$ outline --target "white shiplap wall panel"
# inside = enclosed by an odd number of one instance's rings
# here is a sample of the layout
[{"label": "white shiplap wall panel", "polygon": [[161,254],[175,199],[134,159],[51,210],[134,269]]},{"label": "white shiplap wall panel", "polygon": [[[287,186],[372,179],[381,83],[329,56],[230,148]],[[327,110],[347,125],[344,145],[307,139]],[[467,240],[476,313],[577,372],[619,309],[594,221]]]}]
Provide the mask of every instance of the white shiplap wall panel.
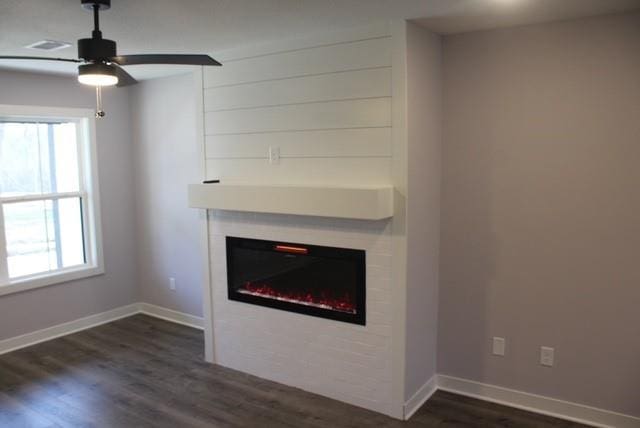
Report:
[{"label": "white shiplap wall panel", "polygon": [[228,183],[259,183],[282,184],[298,184],[338,186],[349,184],[374,185],[387,185],[389,181],[391,162],[389,158],[285,158],[275,165],[270,163],[265,159],[207,159],[207,179],[219,179]]},{"label": "white shiplap wall panel", "polygon": [[[207,177],[229,181],[294,184],[386,185],[390,183],[391,135],[391,38],[387,35],[373,36],[329,42],[321,41],[292,49],[290,45],[247,56],[235,55],[221,67],[204,69],[204,120],[206,141]],[[270,146],[280,149],[281,162],[270,164],[267,160]]]},{"label": "white shiplap wall panel", "polygon": [[380,68],[332,73],[294,78],[273,80],[255,83],[211,88],[205,90],[205,104],[207,111],[256,107],[325,101],[381,97],[391,97],[391,67]]},{"label": "white shiplap wall panel", "polygon": [[391,128],[372,128],[308,131],[217,135],[206,136],[206,158],[268,158],[269,147],[279,147],[281,157],[389,157],[391,153]]},{"label": "white shiplap wall panel", "polygon": [[362,40],[366,40],[392,36],[392,22],[388,21],[381,21],[373,24],[369,23],[363,26],[346,28],[332,31],[330,32],[296,36],[296,38],[265,41],[221,51],[214,52],[214,57],[224,63],[241,59],[275,54],[285,52],[304,49],[338,44]]},{"label": "white shiplap wall panel", "polygon": [[205,113],[205,134],[210,135],[266,132],[354,128],[387,127],[391,125],[391,97],[369,99],[326,102],[247,109],[211,112]]},{"label": "white shiplap wall panel", "polygon": [[342,71],[383,67],[391,65],[391,37],[382,37],[378,38],[302,49],[229,61],[225,62],[222,67],[205,67],[204,72],[204,88],[302,76]]}]

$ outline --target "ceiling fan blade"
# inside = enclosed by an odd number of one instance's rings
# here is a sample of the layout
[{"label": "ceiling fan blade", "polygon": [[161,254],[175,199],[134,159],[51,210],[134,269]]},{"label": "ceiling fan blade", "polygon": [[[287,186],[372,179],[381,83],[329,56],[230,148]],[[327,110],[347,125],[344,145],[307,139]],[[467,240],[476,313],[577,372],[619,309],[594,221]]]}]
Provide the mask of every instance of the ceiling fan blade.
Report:
[{"label": "ceiling fan blade", "polygon": [[115,67],[116,69],[116,75],[118,78],[118,82],[117,87],[120,87],[132,85],[138,83],[138,81],[134,78],[122,68],[116,65]]},{"label": "ceiling fan blade", "polygon": [[111,58],[110,61],[120,65],[154,64],[169,64],[192,65],[215,66],[223,65],[208,55],[171,54],[141,54],[139,55],[124,55]]},{"label": "ceiling fan blade", "polygon": [[56,61],[69,62],[78,63],[82,63],[83,61],[77,59],[57,58],[47,57],[25,56],[0,56],[0,60],[10,59],[11,60],[35,60]]}]

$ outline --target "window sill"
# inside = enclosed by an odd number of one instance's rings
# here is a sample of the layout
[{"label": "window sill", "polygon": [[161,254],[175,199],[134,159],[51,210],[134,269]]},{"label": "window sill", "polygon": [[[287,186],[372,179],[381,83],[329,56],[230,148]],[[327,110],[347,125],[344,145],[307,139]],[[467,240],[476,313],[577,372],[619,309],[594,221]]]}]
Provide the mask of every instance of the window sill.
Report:
[{"label": "window sill", "polygon": [[99,275],[104,274],[104,268],[100,266],[83,266],[59,271],[53,274],[46,274],[17,279],[12,281],[7,284],[0,285],[0,296],[21,292],[51,285],[54,285]]}]

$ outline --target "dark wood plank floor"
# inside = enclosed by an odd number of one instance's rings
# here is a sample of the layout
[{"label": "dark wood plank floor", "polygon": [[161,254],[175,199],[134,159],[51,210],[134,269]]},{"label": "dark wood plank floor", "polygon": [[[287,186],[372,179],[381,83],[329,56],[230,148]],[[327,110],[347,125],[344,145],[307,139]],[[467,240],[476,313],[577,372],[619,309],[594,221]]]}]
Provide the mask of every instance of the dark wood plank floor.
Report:
[{"label": "dark wood plank floor", "polygon": [[441,392],[436,393],[408,422],[402,422],[359,408],[279,384],[202,362],[203,336],[200,331],[141,315],[138,315],[0,356],[0,427],[308,427],[312,428],[367,427],[567,427],[576,428],[580,425]]}]

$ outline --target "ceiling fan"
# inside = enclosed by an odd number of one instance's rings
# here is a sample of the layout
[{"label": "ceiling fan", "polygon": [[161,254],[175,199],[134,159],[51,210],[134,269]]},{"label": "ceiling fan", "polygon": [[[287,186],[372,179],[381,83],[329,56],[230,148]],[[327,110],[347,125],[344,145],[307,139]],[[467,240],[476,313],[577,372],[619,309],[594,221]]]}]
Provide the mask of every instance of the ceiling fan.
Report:
[{"label": "ceiling fan", "polygon": [[[222,66],[219,62],[207,55],[173,54],[150,54],[128,55],[117,55],[115,41],[103,38],[99,25],[99,12],[111,8],[111,0],[81,0],[82,8],[93,12],[94,26],[91,37],[78,40],[78,59],[25,56],[0,56],[0,60],[33,60],[56,61],[79,63],[78,72],[78,81],[83,84],[94,86],[98,89],[98,100],[100,105],[100,87],[116,85],[119,87],[131,85],[138,82],[121,67],[123,66],[145,64],[168,64],[214,66]],[[105,114],[98,108],[97,116],[101,118]]]}]

